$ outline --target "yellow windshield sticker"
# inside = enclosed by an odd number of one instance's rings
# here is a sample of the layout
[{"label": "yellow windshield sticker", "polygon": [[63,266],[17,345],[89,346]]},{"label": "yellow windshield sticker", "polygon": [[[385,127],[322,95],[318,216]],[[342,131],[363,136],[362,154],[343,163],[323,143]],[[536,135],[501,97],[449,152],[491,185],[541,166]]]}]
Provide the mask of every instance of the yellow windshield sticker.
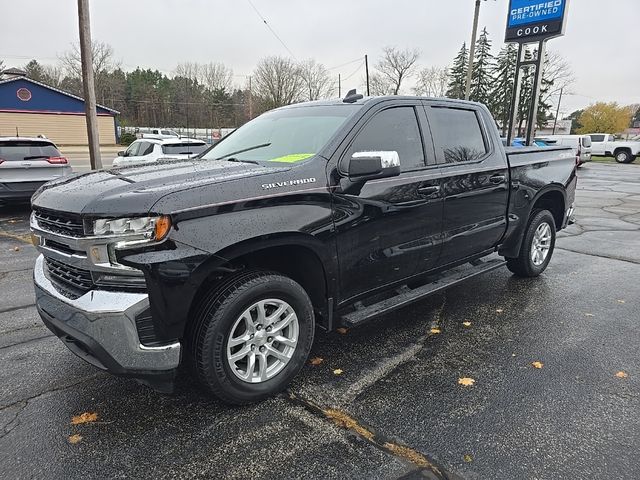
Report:
[{"label": "yellow windshield sticker", "polygon": [[311,157],[315,155],[314,153],[301,153],[297,154],[291,154],[275,158],[270,160],[274,162],[293,163],[301,161]]}]

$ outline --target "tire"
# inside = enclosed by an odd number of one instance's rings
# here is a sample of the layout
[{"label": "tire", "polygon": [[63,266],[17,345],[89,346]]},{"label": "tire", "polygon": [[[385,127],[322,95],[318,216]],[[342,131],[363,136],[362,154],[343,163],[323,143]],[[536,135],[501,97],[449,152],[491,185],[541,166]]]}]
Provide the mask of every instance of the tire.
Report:
[{"label": "tire", "polygon": [[616,152],[614,152],[614,157],[617,163],[628,164],[626,163],[631,163],[634,159],[634,158],[628,150],[619,150]]},{"label": "tire", "polygon": [[[554,250],[556,237],[555,219],[549,210],[534,210],[531,215],[527,229],[525,233],[521,247],[519,256],[514,258],[507,258],[507,268],[516,275],[522,277],[535,277],[541,274],[547,267],[551,259]],[[550,237],[542,245],[546,245],[546,254],[543,259],[538,255],[543,255],[544,248],[538,250],[537,261],[533,257],[533,250],[537,242],[539,245],[542,239],[537,233],[546,233],[543,237]],[[541,226],[546,223],[546,228]]]},{"label": "tire", "polygon": [[[227,403],[241,405],[261,401],[283,390],[298,373],[307,360],[314,339],[315,323],[312,304],[305,290],[292,279],[273,272],[252,271],[234,274],[205,294],[201,299],[189,326],[186,341],[191,365],[201,385],[207,390]],[[234,363],[230,360],[234,355],[239,356]],[[275,315],[279,307],[283,309],[279,315]],[[260,317],[260,304],[264,315]],[[280,352],[275,357],[274,350]]]}]

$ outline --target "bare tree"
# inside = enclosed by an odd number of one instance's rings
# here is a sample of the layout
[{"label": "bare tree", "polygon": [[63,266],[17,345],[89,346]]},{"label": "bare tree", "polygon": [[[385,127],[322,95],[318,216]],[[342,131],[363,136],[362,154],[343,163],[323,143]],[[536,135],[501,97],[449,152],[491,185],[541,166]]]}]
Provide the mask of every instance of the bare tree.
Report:
[{"label": "bare tree", "polygon": [[300,73],[300,68],[298,64],[292,60],[288,58],[276,56],[262,58],[258,63],[253,74],[253,90],[256,96],[262,100],[263,106],[267,109],[275,108],[297,102],[304,98],[304,94],[305,86]]},{"label": "bare tree", "polygon": [[422,95],[432,97],[445,97],[448,89],[449,77],[448,69],[445,67],[440,67],[435,66],[431,67],[424,67],[417,75],[417,81],[414,89],[415,95]]},{"label": "bare tree", "polygon": [[391,83],[387,78],[383,76],[378,73],[372,73],[369,78],[370,90],[370,94],[373,96],[382,96],[389,95],[393,94],[393,87]]},{"label": "bare tree", "polygon": [[212,62],[201,66],[198,70],[198,78],[199,82],[212,91],[230,91],[232,86],[233,70],[220,62]]},{"label": "bare tree", "polygon": [[174,76],[185,78],[193,81],[197,81],[201,75],[201,67],[198,63],[192,62],[184,62],[177,65],[174,71]]},{"label": "bare tree", "polygon": [[[108,44],[93,40],[91,48],[92,52],[94,76],[96,76],[96,82],[97,84],[99,74],[110,73],[119,66],[119,62],[115,62],[113,48]],[[78,43],[73,43],[71,49],[59,57],[62,67],[68,75],[79,78],[83,77],[82,76],[80,48]]]},{"label": "bare tree", "polygon": [[305,90],[309,100],[316,100],[331,97],[335,87],[335,82],[330,76],[328,71],[324,65],[317,63],[312,58],[300,64],[300,74]]},{"label": "bare tree", "polygon": [[400,91],[403,81],[413,75],[415,71],[417,61],[420,55],[419,49],[408,49],[400,50],[395,47],[385,47],[383,50],[383,55],[376,65],[376,68],[382,78],[384,78],[393,88],[393,94],[398,95]]}]

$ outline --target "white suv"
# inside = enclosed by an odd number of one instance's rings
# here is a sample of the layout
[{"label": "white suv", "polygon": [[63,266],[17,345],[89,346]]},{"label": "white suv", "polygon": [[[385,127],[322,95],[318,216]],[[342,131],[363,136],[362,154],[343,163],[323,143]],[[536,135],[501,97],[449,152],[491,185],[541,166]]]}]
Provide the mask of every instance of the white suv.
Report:
[{"label": "white suv", "polygon": [[181,159],[188,158],[203,152],[209,147],[204,141],[195,139],[185,138],[173,138],[163,139],[143,138],[132,142],[126,150],[118,152],[118,157],[115,158],[112,164],[113,167],[118,167],[156,163],[160,159]]}]

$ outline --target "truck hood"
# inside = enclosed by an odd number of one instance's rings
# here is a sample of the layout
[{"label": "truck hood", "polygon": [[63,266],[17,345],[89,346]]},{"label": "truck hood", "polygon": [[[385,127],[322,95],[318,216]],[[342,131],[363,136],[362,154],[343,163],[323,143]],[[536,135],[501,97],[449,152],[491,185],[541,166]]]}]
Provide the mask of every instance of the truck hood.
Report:
[{"label": "truck hood", "polygon": [[125,167],[78,174],[65,177],[46,184],[33,195],[32,206],[59,211],[95,215],[135,215],[146,214],[164,195],[202,186],[226,182],[288,170],[289,167],[270,167],[245,163],[239,163],[216,160],[186,160],[162,162],[151,165]]}]

